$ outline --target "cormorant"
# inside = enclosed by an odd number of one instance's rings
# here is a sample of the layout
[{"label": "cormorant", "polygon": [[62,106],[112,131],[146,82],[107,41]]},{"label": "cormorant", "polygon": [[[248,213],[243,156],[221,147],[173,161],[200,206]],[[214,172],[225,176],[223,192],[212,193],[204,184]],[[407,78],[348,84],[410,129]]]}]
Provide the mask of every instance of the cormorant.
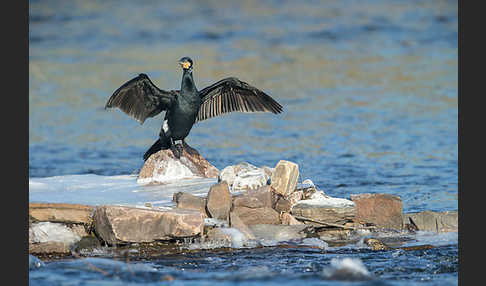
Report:
[{"label": "cormorant", "polygon": [[148,159],[150,155],[162,149],[170,148],[176,157],[180,159],[184,140],[188,135],[192,127],[196,122],[208,119],[225,113],[237,111],[242,112],[271,112],[278,115],[282,110],[282,106],[267,94],[260,90],[234,77],[225,78],[199,91],[197,89],[193,79],[193,61],[188,57],[183,57],[178,61],[183,70],[181,90],[162,90],[155,86],[146,74],[142,73],[124,84],[113,93],[105,105],[105,109],[117,107],[130,116],[134,118],[141,124],[149,117],[153,117],[165,110],[165,116],[158,139],[146,152],[143,157],[144,161]]}]

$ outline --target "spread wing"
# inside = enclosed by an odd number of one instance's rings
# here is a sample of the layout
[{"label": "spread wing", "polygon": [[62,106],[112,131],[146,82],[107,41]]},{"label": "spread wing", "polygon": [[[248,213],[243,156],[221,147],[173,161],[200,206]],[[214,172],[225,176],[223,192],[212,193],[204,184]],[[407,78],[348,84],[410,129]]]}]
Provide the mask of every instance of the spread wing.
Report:
[{"label": "spread wing", "polygon": [[277,114],[282,112],[282,106],[271,97],[262,91],[234,77],[230,77],[219,81],[199,91],[199,94],[202,100],[202,103],[195,122],[208,119],[225,113],[237,111],[242,112],[271,112]]},{"label": "spread wing", "polygon": [[161,111],[169,109],[176,98],[178,91],[167,91],[161,90],[154,85],[146,74],[143,73],[124,84],[114,92],[105,105],[105,109],[117,107],[130,116],[136,119],[141,124],[143,124],[146,118],[155,116],[161,112]]}]

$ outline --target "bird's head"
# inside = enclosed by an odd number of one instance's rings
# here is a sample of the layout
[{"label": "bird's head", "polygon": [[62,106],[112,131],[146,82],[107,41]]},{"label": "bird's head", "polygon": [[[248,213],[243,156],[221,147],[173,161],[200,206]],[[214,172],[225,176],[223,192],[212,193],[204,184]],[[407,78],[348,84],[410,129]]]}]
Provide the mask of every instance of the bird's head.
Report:
[{"label": "bird's head", "polygon": [[184,57],[179,60],[179,64],[185,72],[186,71],[192,71],[193,67],[193,62],[191,58],[187,57]]}]

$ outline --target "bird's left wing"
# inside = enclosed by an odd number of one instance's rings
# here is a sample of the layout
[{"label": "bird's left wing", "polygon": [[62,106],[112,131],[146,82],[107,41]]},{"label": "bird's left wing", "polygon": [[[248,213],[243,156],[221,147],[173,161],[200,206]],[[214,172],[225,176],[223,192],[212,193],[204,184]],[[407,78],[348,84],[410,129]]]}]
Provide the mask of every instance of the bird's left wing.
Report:
[{"label": "bird's left wing", "polygon": [[199,91],[199,95],[202,99],[202,103],[197,116],[196,121],[202,121],[225,113],[237,111],[242,112],[271,112],[277,114],[282,112],[282,106],[271,97],[262,91],[234,77],[230,77],[219,81]]},{"label": "bird's left wing", "polygon": [[163,110],[166,110],[170,108],[177,96],[178,91],[173,90],[169,91],[162,90],[153,84],[147,75],[142,73],[124,84],[114,92],[105,105],[105,109],[110,108],[117,107],[130,116],[136,119],[141,124],[143,124],[146,118],[155,116]]}]

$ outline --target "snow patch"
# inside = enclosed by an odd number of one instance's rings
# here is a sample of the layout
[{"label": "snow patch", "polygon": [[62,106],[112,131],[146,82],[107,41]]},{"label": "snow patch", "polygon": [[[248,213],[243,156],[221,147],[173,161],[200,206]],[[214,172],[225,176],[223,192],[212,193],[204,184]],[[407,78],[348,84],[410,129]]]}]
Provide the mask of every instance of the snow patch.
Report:
[{"label": "snow patch", "polygon": [[323,270],[323,274],[327,279],[336,280],[343,280],[352,281],[367,280],[371,278],[371,275],[362,262],[359,258],[345,258],[341,259],[337,258],[332,258],[330,263],[330,267]]},{"label": "snow patch", "polygon": [[61,242],[67,244],[71,244],[77,242],[82,238],[77,234],[75,233],[69,228],[63,224],[58,223],[46,222],[33,223],[29,229],[29,242],[33,243],[54,242]]}]

